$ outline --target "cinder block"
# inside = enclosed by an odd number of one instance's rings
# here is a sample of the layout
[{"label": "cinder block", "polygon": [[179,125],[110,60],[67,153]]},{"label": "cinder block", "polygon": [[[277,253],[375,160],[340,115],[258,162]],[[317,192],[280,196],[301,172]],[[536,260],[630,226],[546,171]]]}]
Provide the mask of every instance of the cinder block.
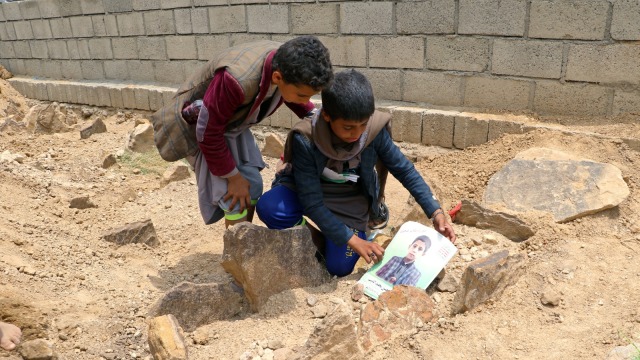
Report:
[{"label": "cinder block", "polygon": [[76,103],[78,102],[77,97],[77,83],[72,82],[68,82],[63,86],[62,90],[65,91],[65,98],[67,103]]},{"label": "cinder block", "polygon": [[105,9],[108,13],[113,13],[128,12],[133,10],[133,4],[131,0],[107,0],[109,1],[104,1],[104,5]]},{"label": "cinder block", "polygon": [[31,53],[33,58],[45,59],[49,57],[47,43],[46,45],[46,41],[42,40],[31,40],[33,41],[29,41],[29,42],[31,49]]},{"label": "cinder block", "polygon": [[79,61],[62,61],[61,64],[62,78],[67,79],[82,79],[82,70]]},{"label": "cinder block", "polygon": [[422,134],[421,143],[425,145],[442,147],[447,148],[453,148],[453,140],[455,116],[454,114],[450,114],[432,111],[427,110],[423,115]]},{"label": "cinder block", "polygon": [[197,34],[205,34],[209,33],[209,19],[208,10],[205,8],[198,8],[194,9],[191,9],[191,17],[192,33]]},{"label": "cinder block", "polygon": [[35,83],[35,87],[36,93],[35,92],[36,99],[47,101],[49,100],[48,95],[47,89],[46,82],[42,81],[38,81],[40,82]]},{"label": "cinder block", "polygon": [[292,31],[295,34],[317,34],[338,33],[338,4],[290,4]]},{"label": "cinder block", "polygon": [[640,92],[636,91],[628,91],[620,90],[616,89],[614,94],[613,107],[613,113],[617,115],[617,114],[628,113],[640,113]]},{"label": "cinder block", "polygon": [[167,53],[169,59],[185,59],[185,60],[198,58],[198,53],[197,53],[195,36],[168,36],[165,37]]},{"label": "cinder block", "polygon": [[[17,78],[12,78],[7,80],[16,91],[21,94],[24,95],[24,81],[16,79]],[[10,69],[9,69],[10,71],[12,70]]]},{"label": "cinder block", "polygon": [[91,17],[87,16],[78,16],[76,17],[71,17],[70,20],[73,36],[77,38],[80,37],[91,37],[95,36],[93,25]]},{"label": "cinder block", "polygon": [[105,13],[105,8],[102,0],[81,0],[80,2],[80,6],[83,14],[85,15],[96,14],[101,14]]},{"label": "cinder block", "polygon": [[[170,84],[180,84],[186,80],[185,73],[184,64],[178,61],[155,61],[154,64],[154,72],[156,81],[163,83]],[[195,72],[195,69],[191,70]]]},{"label": "cinder block", "polygon": [[27,74],[25,65],[24,60],[20,59],[10,59],[8,60],[10,68],[14,75],[23,75]]},{"label": "cinder block", "polygon": [[149,90],[145,88],[139,86],[134,88],[135,106],[136,109],[146,110],[150,110],[149,103]]},{"label": "cinder block", "polygon": [[56,1],[61,16],[66,17],[80,15],[82,15],[82,9],[80,3],[80,1],[76,0],[58,0]]},{"label": "cinder block", "polygon": [[596,85],[559,83],[550,81],[537,81],[534,99],[534,111],[540,114],[582,115],[597,116],[602,116],[607,114],[607,109],[609,108],[610,90]]},{"label": "cinder block", "polygon": [[616,40],[640,40],[640,14],[640,2],[633,0],[620,0],[613,2],[613,10],[610,33],[612,38]]},{"label": "cinder block", "polygon": [[160,9],[161,5],[160,0],[133,0],[132,5],[134,10],[149,10]]},{"label": "cinder block", "polygon": [[15,30],[15,35],[17,40],[27,40],[32,39],[35,37],[34,36],[30,21],[17,21],[13,23],[13,27]]},{"label": "cinder block", "polygon": [[489,50],[490,46],[490,39],[461,36],[431,36],[427,38],[426,55],[427,59],[426,63],[428,69],[451,70],[479,72],[484,72],[488,67],[490,54]]},{"label": "cinder block", "polygon": [[177,34],[192,34],[191,9],[174,9],[175,26]]},{"label": "cinder block", "polygon": [[96,91],[98,99],[97,98],[98,102],[97,106],[110,107],[112,106],[110,98],[110,89],[108,85],[106,84],[102,83],[96,85]]},{"label": "cinder block", "polygon": [[453,144],[455,148],[464,149],[468,147],[483,144],[488,141],[488,121],[462,116],[455,116],[454,129]]},{"label": "cinder block", "polygon": [[371,67],[394,68],[403,68],[422,69],[424,66],[424,38],[403,36],[401,37],[376,37],[369,40],[369,63]]},{"label": "cinder block", "polygon": [[[9,37],[7,30],[7,24],[3,22],[0,22],[0,41],[8,41],[10,40]],[[9,24],[13,30],[15,33],[15,29],[13,29],[13,24]]]},{"label": "cinder block", "polygon": [[14,51],[16,58],[28,59],[32,58],[30,43],[26,41],[16,41],[9,43],[10,44],[12,43]]},{"label": "cinder block", "polygon": [[137,59],[138,57],[137,38],[113,38],[112,41],[113,55],[115,59]]},{"label": "cinder block", "polygon": [[52,33],[53,38],[59,39],[62,38],[71,38],[73,35],[71,26],[69,18],[60,18],[58,19],[49,19],[50,26]]},{"label": "cinder block", "polygon": [[149,89],[148,93],[149,101],[149,108],[151,111],[155,111],[161,108],[162,108],[162,94],[158,89],[152,88],[154,89]]},{"label": "cinder block", "polygon": [[414,143],[421,143],[422,127],[422,120],[424,109],[412,107],[394,107],[391,111],[392,117],[393,131],[392,129],[393,140]]},{"label": "cinder block", "polygon": [[292,111],[285,107],[281,107],[274,112],[270,117],[269,115],[270,126],[280,128],[290,129],[294,121],[294,117],[297,119]]},{"label": "cinder block", "polygon": [[42,18],[53,18],[61,16],[60,9],[57,3],[57,0],[37,0],[38,5],[40,14]]},{"label": "cinder block", "polygon": [[330,50],[331,61],[334,66],[359,67],[367,67],[367,58],[366,41],[365,37],[359,36],[348,36],[330,37],[322,36],[318,39]]},{"label": "cinder block", "polygon": [[529,98],[531,82],[525,81],[474,76],[466,78],[466,83],[464,97],[464,106],[480,108],[487,108],[499,110],[526,110],[529,106]]},{"label": "cinder block", "polygon": [[129,85],[129,86],[124,87],[121,92],[123,101],[123,107],[129,109],[135,109],[136,107],[136,102],[134,90],[135,89],[133,85]]},{"label": "cinder block", "polygon": [[358,2],[349,2],[341,3],[340,8],[340,28],[342,34],[393,34],[393,2],[387,1],[381,1],[379,2],[368,2],[364,3]]},{"label": "cinder block", "polygon": [[111,84],[113,85],[109,88],[109,96],[111,104],[112,107],[117,108],[124,108],[123,96],[122,91],[122,86],[115,85]]},{"label": "cinder block", "polygon": [[175,26],[173,18],[173,11],[163,10],[158,10],[144,13],[144,18],[146,33],[148,35],[175,34]]},{"label": "cinder block", "polygon": [[374,69],[356,69],[366,76],[371,83],[374,93],[375,99],[396,100],[402,100],[402,72],[398,70]]},{"label": "cinder block", "polygon": [[558,42],[525,40],[495,40],[493,48],[492,65],[491,73],[496,74],[511,75],[542,78],[559,79],[561,75],[562,62],[563,56],[563,44]]},{"label": "cinder block", "polygon": [[34,100],[36,91],[35,90],[35,85],[34,83],[29,81],[25,81],[24,83],[23,81],[23,91],[21,94],[26,97]]},{"label": "cinder block", "polygon": [[92,83],[82,83],[83,91],[83,95],[82,99],[83,101],[81,103],[93,106],[99,106],[100,102],[97,90],[97,85]]},{"label": "cinder block", "polygon": [[194,2],[194,6],[199,6],[218,5],[228,5],[228,0],[193,0]]},{"label": "cinder block", "polygon": [[37,19],[41,17],[38,5],[35,0],[31,0],[27,1],[22,1],[18,3],[22,19]]},{"label": "cinder block", "polygon": [[138,40],[138,46],[139,58],[143,60],[163,60],[167,59],[167,52],[165,42],[163,37],[139,37]]},{"label": "cinder block", "polygon": [[3,8],[4,7],[0,6],[0,22],[5,22],[7,20],[4,14]]},{"label": "cinder block", "polygon": [[60,87],[58,83],[50,81],[46,82],[45,83],[45,87],[46,85],[48,95],[47,95],[49,100],[51,101],[60,102],[65,102],[66,94],[65,92],[64,97],[61,95],[63,95],[60,91]]},{"label": "cinder block", "polygon": [[154,71],[153,62],[149,61],[130,60],[127,63],[129,73],[132,80],[137,81],[154,81]]},{"label": "cinder block", "polygon": [[90,54],[92,59],[113,59],[113,53],[111,45],[111,39],[107,38],[94,38],[88,40]]},{"label": "cinder block", "polygon": [[95,36],[118,36],[118,30],[117,23],[115,15],[95,15],[97,16],[92,16],[92,20]]},{"label": "cinder block", "polygon": [[105,61],[104,64],[105,75],[106,79],[115,79],[124,80],[129,79],[129,74],[126,60],[115,60],[113,61]]},{"label": "cinder block", "polygon": [[53,79],[61,79],[62,77],[61,62],[58,60],[43,60],[41,69],[43,76]]},{"label": "cinder block", "polygon": [[0,41],[0,53],[2,57],[2,58],[7,59],[15,58],[16,57],[14,49],[12,42],[4,41]]},{"label": "cinder block", "polygon": [[[89,39],[83,39],[76,41],[78,53],[80,59],[91,59],[91,57],[89,47]],[[69,42],[68,44],[68,49],[69,47]]]},{"label": "cinder block", "polygon": [[177,89],[162,88],[164,89],[160,92],[162,93],[163,106],[165,106],[171,103],[172,103],[173,100],[176,94]]},{"label": "cinder block", "polygon": [[48,20],[37,19],[39,20],[32,20],[31,23],[32,31],[33,29],[34,38],[39,39],[48,39],[52,38],[52,33],[49,22]]},{"label": "cinder block", "polygon": [[534,38],[569,39],[596,40],[600,40],[604,39],[609,6],[609,2],[605,1],[562,1],[534,0],[531,4],[530,12],[529,37]]},{"label": "cinder block", "polygon": [[19,20],[23,20],[23,18],[20,12],[20,3],[18,2],[10,2],[8,3],[4,3],[1,5],[3,10],[3,13],[7,21],[8,20],[13,20],[11,21]]},{"label": "cinder block", "polygon": [[222,50],[226,49],[229,45],[229,39],[227,35],[207,35],[203,36],[196,36],[196,45],[198,53],[198,59],[203,60],[210,60],[218,53]]},{"label": "cinder block", "polygon": [[488,127],[488,141],[490,141],[501,137],[506,134],[520,134],[524,133],[524,128],[523,130],[522,124],[515,122],[511,121],[490,119]]},{"label": "cinder block", "polygon": [[209,25],[210,23],[212,33],[222,33],[243,32],[247,31],[247,26],[245,18],[245,6],[230,6],[228,7],[223,7],[209,8]]},{"label": "cinder block", "polygon": [[593,45],[579,45],[570,45],[567,64],[566,79],[573,81],[582,81],[602,83],[608,83],[631,84],[636,85],[640,84],[640,46],[633,44]]},{"label": "cinder block", "polygon": [[33,76],[38,77],[44,77],[43,66],[43,61],[40,59],[25,59],[25,67],[30,70],[29,71],[32,77]]},{"label": "cinder block", "polygon": [[163,9],[168,9],[179,8],[190,7],[191,5],[191,0],[161,0],[161,5]]},{"label": "cinder block", "polygon": [[459,9],[458,34],[474,34],[512,36],[524,36],[525,24],[527,0],[504,0],[500,1],[490,0],[459,0]]},{"label": "cinder block", "polygon": [[288,5],[247,5],[248,31],[251,33],[289,33]]},{"label": "cinder block", "polygon": [[454,0],[433,0],[431,1],[409,2],[401,2],[396,5],[396,28],[398,34],[453,34],[455,31],[455,12],[456,8]]},{"label": "cinder block", "polygon": [[106,77],[104,76],[103,61],[96,61],[84,60],[80,62],[82,71],[83,79],[94,80],[102,80]]},{"label": "cinder block", "polygon": [[143,18],[142,13],[138,12],[134,13],[121,14],[117,15],[116,16],[120,36],[131,36],[144,35],[145,31]]},{"label": "cinder block", "polygon": [[404,86],[402,100],[418,102],[424,102],[435,105],[454,106],[460,106],[462,103],[463,95],[461,90],[463,77],[436,72],[418,72],[408,71],[403,73],[404,79]]}]

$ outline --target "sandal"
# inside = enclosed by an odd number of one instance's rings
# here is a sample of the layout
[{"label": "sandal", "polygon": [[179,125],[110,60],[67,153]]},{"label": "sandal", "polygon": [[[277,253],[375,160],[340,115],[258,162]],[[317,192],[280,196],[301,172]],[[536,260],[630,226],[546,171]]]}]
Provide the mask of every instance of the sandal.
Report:
[{"label": "sandal", "polygon": [[373,230],[384,229],[388,225],[389,217],[389,212],[388,208],[384,202],[379,203],[379,216],[374,216],[372,215],[369,219],[368,227]]}]

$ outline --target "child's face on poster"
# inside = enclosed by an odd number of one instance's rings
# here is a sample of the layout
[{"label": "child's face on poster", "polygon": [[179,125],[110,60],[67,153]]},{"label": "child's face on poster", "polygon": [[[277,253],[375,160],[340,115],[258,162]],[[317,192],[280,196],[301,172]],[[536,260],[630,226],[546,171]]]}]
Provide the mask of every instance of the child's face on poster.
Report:
[{"label": "child's face on poster", "polygon": [[421,240],[417,240],[410,245],[406,258],[410,260],[414,260],[424,254],[426,248],[426,244],[425,242]]}]

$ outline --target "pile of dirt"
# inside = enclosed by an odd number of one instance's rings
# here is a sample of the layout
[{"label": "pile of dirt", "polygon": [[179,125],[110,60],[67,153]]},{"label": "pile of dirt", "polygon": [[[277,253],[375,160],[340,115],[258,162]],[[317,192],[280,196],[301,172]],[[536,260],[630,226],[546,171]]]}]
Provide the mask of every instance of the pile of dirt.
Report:
[{"label": "pile of dirt", "polygon": [[[24,341],[44,337],[53,343],[60,359],[116,359],[149,358],[146,317],[149,309],[167,290],[183,281],[201,283],[230,281],[220,265],[224,224],[203,225],[198,209],[195,177],[161,187],[162,174],[169,165],[155,153],[139,154],[123,150],[128,133],[150,114],[62,105],[79,119],[72,132],[35,135],[20,127],[2,130],[3,122],[21,121],[30,104],[4,81],[0,80],[0,152],[18,156],[0,163],[0,307],[0,317],[25,328]],[[538,232],[524,243],[513,243],[497,233],[456,224],[459,250],[472,254],[486,254],[504,250],[525,252],[528,258],[525,275],[501,297],[459,316],[448,314],[454,293],[434,292],[438,321],[416,329],[411,337],[392,340],[367,356],[371,359],[506,359],[604,358],[613,347],[640,340],[640,272],[638,255],[640,248],[640,155],[622,142],[583,134],[565,135],[543,129],[525,134],[508,136],[460,152],[400,143],[402,149],[419,160],[415,167],[426,177],[446,209],[463,199],[481,200],[489,178],[518,153],[532,147],[548,147],[619,167],[632,194],[619,207],[563,224],[554,223],[548,215],[534,213],[522,215]],[[320,321],[308,305],[310,297],[328,309],[338,298],[350,303],[350,289],[361,275],[354,274],[319,287],[291,290],[272,297],[260,313],[243,313],[235,318],[206,325],[186,335],[191,359],[238,359],[246,352],[269,340],[281,341],[286,348],[302,345]],[[162,245],[155,247],[137,244],[118,246],[99,239],[105,231],[146,218],[152,221]],[[394,178],[389,180],[387,194],[391,228],[402,224],[410,195]],[[81,140],[78,130],[99,117],[108,130]],[[609,134],[637,134],[638,122],[613,124]],[[468,262],[456,256],[447,267],[449,273],[459,279]],[[82,209],[69,208],[71,199],[86,195],[97,207]],[[273,176],[276,159],[269,158],[263,174],[266,190]],[[556,306],[542,305],[541,298],[555,293],[560,303]],[[109,153],[117,158],[117,164],[103,169],[103,161]],[[262,140],[273,128],[256,128],[257,137]],[[354,315],[360,311],[361,303],[353,303]]]}]

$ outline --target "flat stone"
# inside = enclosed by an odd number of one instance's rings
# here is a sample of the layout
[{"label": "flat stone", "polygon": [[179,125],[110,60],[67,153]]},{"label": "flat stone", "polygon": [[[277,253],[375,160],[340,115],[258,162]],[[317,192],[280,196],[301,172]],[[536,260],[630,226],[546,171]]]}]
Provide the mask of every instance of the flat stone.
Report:
[{"label": "flat stone", "polygon": [[227,320],[238,314],[246,308],[242,292],[230,284],[220,284],[216,283],[198,284],[183,282],[166,293],[154,306],[150,312],[150,316],[157,316],[169,314],[173,315],[186,331],[194,331],[197,327],[220,320]]},{"label": "flat stone", "polygon": [[492,207],[503,207],[511,211],[522,212],[533,210],[544,211],[552,214],[556,222],[565,222],[617,206],[629,196],[629,189],[622,177],[621,171],[613,165],[575,158],[568,154],[546,148],[534,148],[519,154],[503,168],[490,178],[484,197],[485,204]]},{"label": "flat stone", "polygon": [[474,308],[480,304],[491,298],[498,298],[508,286],[514,285],[524,272],[525,255],[521,253],[515,254],[510,256],[508,250],[504,250],[486,257],[476,260],[470,263],[464,272],[452,304],[452,314],[462,313]]},{"label": "flat stone", "polygon": [[280,158],[284,151],[284,143],[282,139],[273,133],[266,134],[264,145],[262,151],[261,151],[264,156],[275,158]]},{"label": "flat stone", "polygon": [[97,118],[92,122],[84,127],[80,130],[80,135],[81,139],[86,139],[90,137],[91,135],[99,133],[103,133],[107,131],[106,125],[104,123],[101,118]]},{"label": "flat stone", "polygon": [[152,246],[160,245],[152,221],[148,219],[140,222],[130,223],[118,228],[113,229],[102,235],[102,239],[106,241],[115,243],[119,245],[123,245],[133,243],[143,243]]},{"label": "flat stone", "polygon": [[163,174],[161,181],[161,186],[165,186],[172,182],[180,181],[186,179],[190,178],[191,174],[189,166],[183,163],[174,163],[168,167]]},{"label": "flat stone", "polygon": [[346,359],[361,359],[364,353],[358,343],[358,338],[355,324],[352,318],[350,307],[344,303],[338,303],[334,307],[318,326],[316,326],[313,332],[305,343],[305,347],[299,359],[315,359],[319,360]]},{"label": "flat stone", "polygon": [[57,357],[54,351],[54,347],[52,343],[46,340],[42,339],[36,339],[21,343],[18,349],[20,354],[24,360],[52,360],[57,358]]},{"label": "flat stone", "polygon": [[224,248],[222,260],[222,265],[244,289],[245,295],[253,311],[258,312],[271,296],[284,291],[296,288],[318,286],[329,281],[330,277],[325,267],[320,264],[315,257],[316,248],[313,243],[309,229],[305,225],[283,230],[272,230],[246,222],[234,225],[225,231],[224,238]]},{"label": "flat stone", "polygon": [[519,242],[525,240],[534,235],[534,231],[524,222],[515,216],[503,212],[499,212],[488,209],[475,202],[466,199],[461,201],[462,205],[459,212],[455,215],[454,222],[482,229],[486,229],[494,231],[503,235],[511,240]]},{"label": "flat stone", "polygon": [[148,152],[155,149],[154,135],[153,130],[153,126],[148,123],[143,123],[136,126],[133,131],[129,134],[127,142],[127,148],[132,151],[142,153]]}]

